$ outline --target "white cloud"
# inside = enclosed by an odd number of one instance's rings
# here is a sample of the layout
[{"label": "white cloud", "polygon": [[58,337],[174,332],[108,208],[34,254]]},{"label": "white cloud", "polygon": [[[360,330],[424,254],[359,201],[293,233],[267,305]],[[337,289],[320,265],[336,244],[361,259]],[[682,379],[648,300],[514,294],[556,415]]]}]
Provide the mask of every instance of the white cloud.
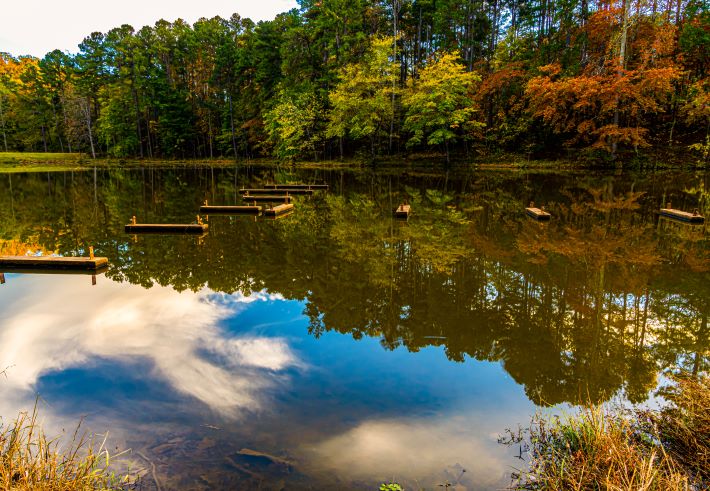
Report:
[{"label": "white cloud", "polygon": [[54,49],[76,53],[78,44],[93,31],[105,32],[123,24],[129,24],[138,29],[145,25],[152,25],[161,18],[171,21],[181,18],[191,23],[202,17],[210,18],[218,15],[227,18],[236,13],[255,21],[272,19],[279,13],[287,11],[297,6],[296,0],[261,0],[257,2],[246,0],[203,0],[199,2],[180,0],[123,0],[119,2],[100,0],[25,0],[3,2],[0,18],[0,52],[7,51],[14,55],[29,54],[40,57]]}]

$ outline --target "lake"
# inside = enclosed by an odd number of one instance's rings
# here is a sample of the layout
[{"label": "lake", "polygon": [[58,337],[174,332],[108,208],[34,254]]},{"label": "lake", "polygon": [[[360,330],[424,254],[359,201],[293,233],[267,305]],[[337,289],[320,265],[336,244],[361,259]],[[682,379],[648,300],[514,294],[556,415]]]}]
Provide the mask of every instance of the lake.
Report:
[{"label": "lake", "polygon": [[[520,171],[330,170],[243,166],[238,168],[97,169],[78,172],[0,174],[0,254],[87,255],[89,245],[110,261],[109,270],[96,276],[5,273],[0,289],[0,371],[0,415],[7,421],[35,404],[36,396],[47,433],[71,432],[82,418],[87,430],[108,435],[111,448],[133,450],[116,464],[142,470],[144,489],[196,489],[373,489],[393,479],[412,489],[484,490],[505,488],[520,462],[517,450],[497,443],[504,430],[526,424],[537,410],[571,410],[581,402],[645,403],[669,370],[707,371],[710,359],[710,241],[707,225],[689,225],[658,217],[661,205],[710,214],[710,174],[689,172],[655,173]],[[251,216],[208,216],[209,232],[203,236],[131,236],[123,231],[133,215],[142,223],[194,223],[200,204],[240,204],[239,188],[275,183],[328,183],[329,190],[295,198],[295,212],[278,220]],[[553,214],[549,224],[527,218],[524,209],[531,201]],[[394,220],[392,211],[405,200],[413,206],[409,221]]]}]

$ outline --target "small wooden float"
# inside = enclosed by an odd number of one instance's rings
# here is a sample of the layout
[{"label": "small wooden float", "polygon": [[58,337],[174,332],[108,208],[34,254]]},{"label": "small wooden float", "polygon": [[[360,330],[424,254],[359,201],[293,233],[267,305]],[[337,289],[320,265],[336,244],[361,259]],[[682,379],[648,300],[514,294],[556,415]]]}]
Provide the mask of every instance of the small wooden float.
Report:
[{"label": "small wooden float", "polygon": [[40,272],[51,273],[82,272],[91,274],[107,268],[109,260],[105,257],[66,257],[44,256],[0,256],[0,267],[3,271],[22,272]]},{"label": "small wooden float", "polygon": [[263,211],[264,216],[271,217],[279,216],[289,212],[294,209],[294,205],[289,203],[283,203],[285,204],[278,205],[271,208],[268,208]]},{"label": "small wooden float", "polygon": [[394,215],[397,218],[408,218],[411,212],[411,206],[408,204],[400,204],[398,208],[395,210]]},{"label": "small wooden float", "polygon": [[660,215],[669,218],[689,223],[704,223],[705,219],[704,217],[698,214],[697,209],[695,212],[691,213],[671,208],[660,208]]},{"label": "small wooden float", "polygon": [[290,194],[301,195],[310,195],[314,193],[314,189],[296,188],[272,188],[270,189],[240,189],[240,194],[261,195],[286,195]]},{"label": "small wooden float", "polygon": [[291,196],[285,195],[245,195],[242,197],[245,202],[279,202],[288,204],[291,203]]},{"label": "small wooden float", "polygon": [[330,186],[327,184],[268,184],[263,186],[266,189],[298,189],[321,190],[327,190]]},{"label": "small wooden float", "polygon": [[197,218],[197,223],[189,224],[140,224],[136,222],[136,217],[134,216],[131,223],[125,226],[125,232],[132,234],[203,234],[207,232],[209,226],[203,223],[199,215]]},{"label": "small wooden float", "polygon": [[205,214],[219,215],[240,214],[259,214],[263,210],[261,206],[252,205],[236,206],[208,205],[204,205],[200,207],[200,213]]},{"label": "small wooden float", "polygon": [[537,220],[544,221],[550,220],[551,214],[547,212],[543,209],[531,206],[525,208],[527,215]]}]

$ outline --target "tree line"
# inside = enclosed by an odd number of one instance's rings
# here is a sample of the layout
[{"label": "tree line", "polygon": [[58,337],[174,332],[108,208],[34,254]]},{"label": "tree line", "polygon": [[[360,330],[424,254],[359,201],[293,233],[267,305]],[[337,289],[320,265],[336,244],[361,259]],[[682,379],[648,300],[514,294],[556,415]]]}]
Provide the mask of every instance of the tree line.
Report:
[{"label": "tree line", "polygon": [[560,156],[570,152],[606,158],[658,148],[690,148],[706,159],[710,148],[710,80],[708,70],[710,39],[710,7],[699,0],[300,0],[299,7],[257,24],[241,16],[203,18],[191,25],[179,19],[174,22],[161,21],[137,30],[128,25],[87,35],[75,55],[56,50],[39,58],[0,53],[0,149],[7,151],[86,152],[92,156],[166,158],[228,158],[331,159],[360,155],[370,158],[408,153],[478,155],[502,151],[523,152],[531,156]]}]

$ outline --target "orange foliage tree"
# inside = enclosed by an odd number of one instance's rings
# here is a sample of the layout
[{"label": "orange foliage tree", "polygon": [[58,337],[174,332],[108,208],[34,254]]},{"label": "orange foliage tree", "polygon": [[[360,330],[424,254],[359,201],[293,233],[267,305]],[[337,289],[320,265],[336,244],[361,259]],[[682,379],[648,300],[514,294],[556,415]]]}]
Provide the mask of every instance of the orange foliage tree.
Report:
[{"label": "orange foliage tree", "polygon": [[666,110],[675,91],[674,83],[680,79],[682,72],[673,57],[676,46],[676,26],[639,13],[629,16],[629,6],[625,2],[619,5],[605,4],[591,16],[585,26],[579,29],[577,39],[585,42],[584,58],[577,73],[569,73],[557,62],[540,67],[540,75],[529,80],[526,86],[526,95],[532,116],[541,119],[555,133],[567,136],[567,144],[588,146],[615,154],[618,145],[626,145],[637,149],[649,145],[649,131],[655,117]]}]

